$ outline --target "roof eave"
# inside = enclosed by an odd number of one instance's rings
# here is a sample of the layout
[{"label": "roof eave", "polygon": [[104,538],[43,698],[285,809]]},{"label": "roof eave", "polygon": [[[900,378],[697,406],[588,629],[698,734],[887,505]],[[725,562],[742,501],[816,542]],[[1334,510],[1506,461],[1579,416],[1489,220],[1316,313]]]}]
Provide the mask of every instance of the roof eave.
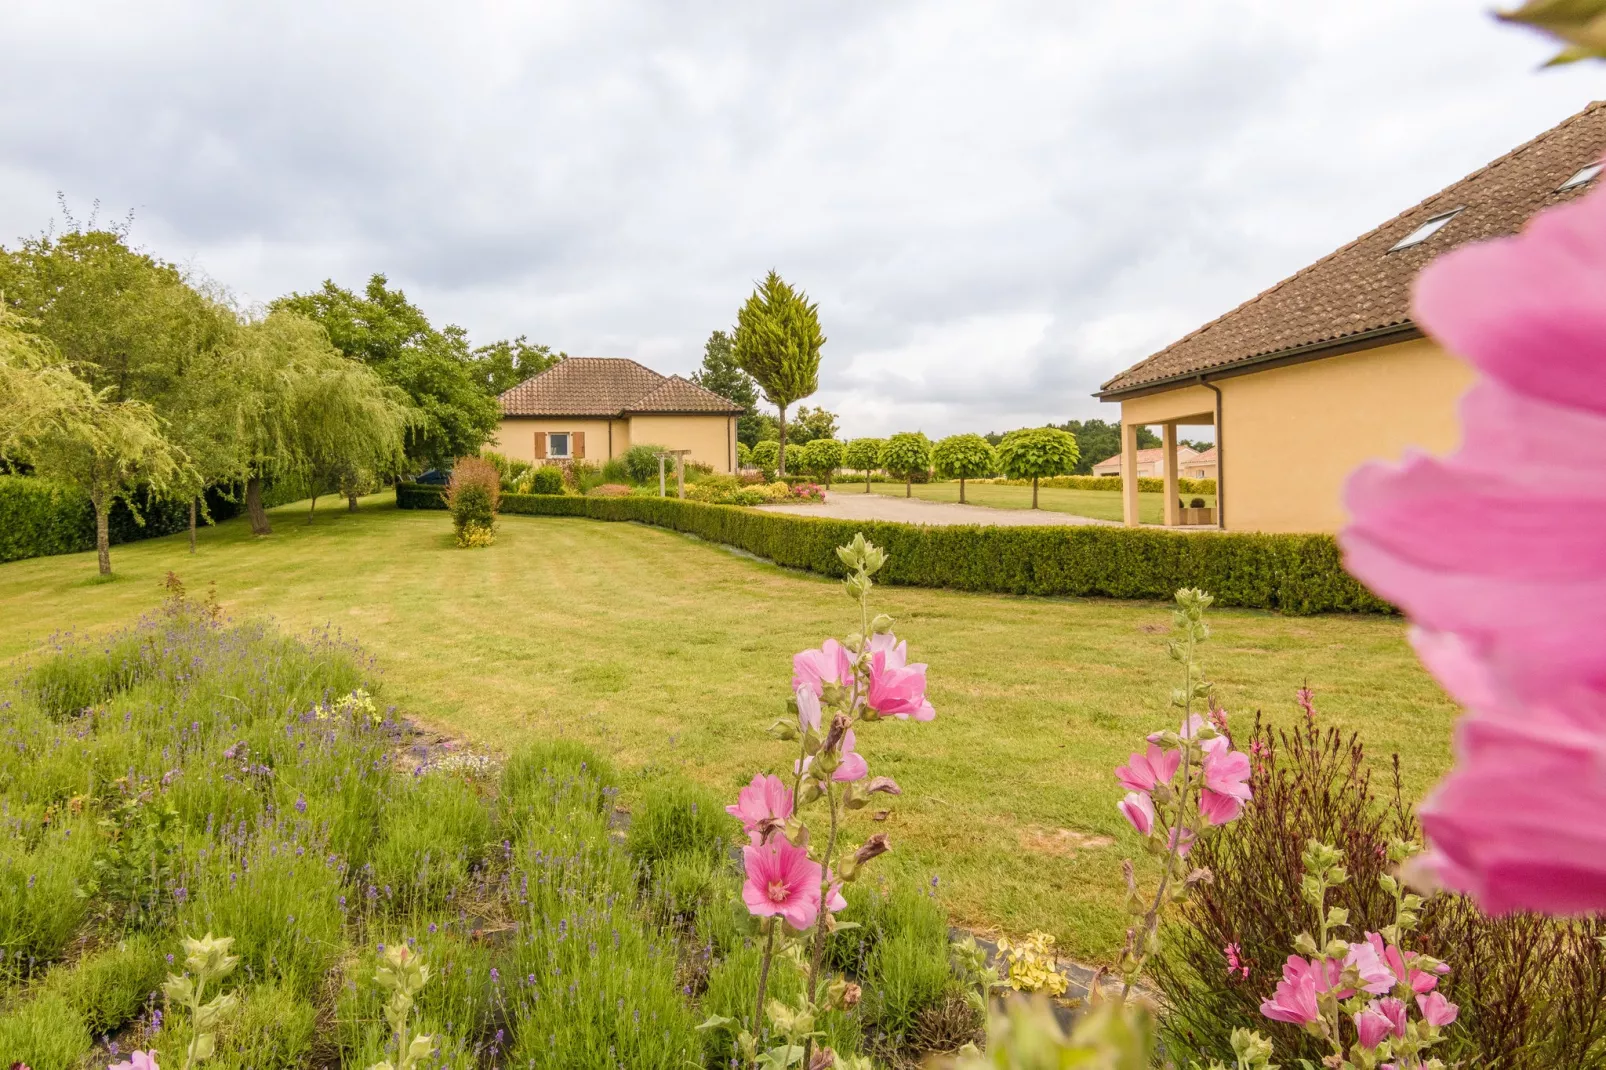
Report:
[{"label": "roof eave", "polygon": [[1091,395],[1102,401],[1118,401],[1166,392],[1180,387],[1338,356],[1424,337],[1423,333],[1413,322],[1405,321],[1342,337],[1283,349],[1207,368],[1134,384],[1125,388],[1104,388]]}]

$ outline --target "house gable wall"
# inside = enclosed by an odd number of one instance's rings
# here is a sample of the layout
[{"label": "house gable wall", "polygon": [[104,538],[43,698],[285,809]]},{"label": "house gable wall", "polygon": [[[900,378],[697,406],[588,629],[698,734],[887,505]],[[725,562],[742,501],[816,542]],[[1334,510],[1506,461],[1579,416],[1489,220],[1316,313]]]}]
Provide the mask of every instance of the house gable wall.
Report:
[{"label": "house gable wall", "polygon": [[687,460],[711,465],[716,473],[730,473],[734,471],[736,417],[722,414],[710,415],[677,414],[657,415],[642,414],[629,417],[631,442],[658,445],[673,449],[690,449]]}]

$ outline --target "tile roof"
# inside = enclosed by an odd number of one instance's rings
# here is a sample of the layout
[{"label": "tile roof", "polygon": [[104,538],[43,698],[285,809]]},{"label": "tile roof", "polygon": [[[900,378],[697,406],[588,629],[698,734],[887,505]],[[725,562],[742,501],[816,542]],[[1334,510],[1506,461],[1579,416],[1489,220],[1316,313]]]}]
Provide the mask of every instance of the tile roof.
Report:
[{"label": "tile roof", "polygon": [[569,357],[498,396],[501,410],[504,416],[576,416],[619,417],[631,412],[741,414],[742,407],[678,376],[665,377],[632,360],[620,358]]},{"label": "tile roof", "polygon": [[728,414],[745,412],[743,407],[678,375],[671,375],[650,392],[625,407],[625,413],[705,413]]},{"label": "tile roof", "polygon": [[[1141,449],[1136,451],[1137,462],[1141,464],[1153,462],[1163,464],[1165,450],[1160,447]],[[1198,455],[1188,446],[1179,444],[1177,448],[1179,463],[1190,463],[1197,459]],[[1095,468],[1107,466],[1113,462],[1118,468],[1122,454],[1117,453],[1096,463]]]},{"label": "tile roof", "polygon": [[[1560,193],[1557,189],[1579,170],[1599,160],[1606,145],[1606,102],[1597,101],[1568,119],[1105,382],[1099,395],[1117,395],[1204,372],[1317,347],[1400,339],[1416,334],[1409,317],[1409,287],[1420,267],[1459,243],[1514,233],[1537,211],[1579,195],[1591,182]],[[1392,246],[1427,221],[1459,208],[1454,218],[1422,243],[1391,252]]]}]

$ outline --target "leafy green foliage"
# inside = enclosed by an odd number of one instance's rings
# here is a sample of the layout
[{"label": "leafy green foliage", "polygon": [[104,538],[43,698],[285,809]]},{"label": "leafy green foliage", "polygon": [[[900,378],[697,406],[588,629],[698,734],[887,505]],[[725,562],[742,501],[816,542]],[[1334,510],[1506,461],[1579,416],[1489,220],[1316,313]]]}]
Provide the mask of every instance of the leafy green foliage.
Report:
[{"label": "leafy green foliage", "polygon": [[[654,444],[643,443],[633,445],[617,458],[622,464],[629,481],[636,484],[656,483],[660,469],[659,455],[666,451],[667,447]],[[664,460],[664,471],[667,478],[673,474],[674,466],[672,456]]]},{"label": "leafy green foliage", "polygon": [[158,990],[168,970],[161,948],[152,936],[139,934],[86,956],[71,967],[51,972],[44,981],[44,990],[60,995],[76,1010],[91,1034],[100,1036],[117,1030],[140,1014],[153,993]]},{"label": "leafy green foliage", "polygon": [[[79,821],[44,830],[27,828],[20,822],[11,823],[0,840],[0,969],[0,980],[39,969],[61,957],[87,914],[87,901],[77,893],[90,877],[95,842],[87,821]],[[31,850],[25,830],[40,838]]]},{"label": "leafy green foliage", "polygon": [[35,1070],[78,1070],[84,1057],[89,1053],[92,1042],[82,1018],[65,998],[56,993],[46,992],[0,1013],[0,1050],[6,1058]]},{"label": "leafy green foliage", "polygon": [[442,906],[453,889],[466,885],[471,870],[483,861],[493,837],[493,815],[481,792],[463,778],[445,773],[434,773],[419,777],[394,792],[385,815],[384,830],[373,849],[372,862],[375,883],[391,890],[391,898],[400,905],[433,908]]},{"label": "leafy green foliage", "polygon": [[846,445],[843,460],[845,467],[865,473],[867,491],[869,486],[871,472],[879,467],[881,451],[885,444],[882,439],[867,437],[850,440]]},{"label": "leafy green foliage", "polygon": [[272,303],[275,310],[291,311],[319,323],[336,349],[372,368],[384,382],[399,388],[406,395],[412,414],[406,432],[405,453],[413,462],[440,465],[457,456],[474,455],[491,436],[499,420],[499,409],[488,385],[493,372],[478,367],[461,327],[451,326],[437,330],[401,290],[389,288],[386,276],[377,273],[370,278],[361,297],[327,279],[320,290],[307,294],[293,293]]},{"label": "leafy green foliage", "polygon": [[724,811],[724,800],[709,790],[682,777],[672,776],[653,781],[642,791],[639,803],[633,807],[631,824],[626,838],[626,848],[638,864],[653,868],[673,858],[690,854],[716,862],[730,845],[734,824]]},{"label": "leafy green foliage", "polygon": [[813,439],[802,448],[800,459],[800,469],[823,479],[828,486],[837,469],[842,467],[845,450],[844,444],[830,437]]},{"label": "leafy green foliage", "polygon": [[[1121,452],[1121,422],[1091,419],[1086,421],[1072,420],[1054,426],[1072,434],[1077,440],[1079,457],[1072,475],[1091,475],[1093,465],[1115,456]],[[1138,426],[1137,431],[1137,445],[1139,449],[1160,448],[1162,440],[1146,426]],[[1005,436],[991,432],[986,438],[996,446]]]},{"label": "leafy green foliage", "polygon": [[882,447],[879,456],[879,465],[893,475],[909,481],[916,475],[927,473],[931,467],[932,451],[929,439],[922,432],[903,432],[892,435]]},{"label": "leafy green foliage", "polygon": [[789,472],[796,471],[800,468],[802,461],[802,446],[789,442],[784,447],[781,452],[784,459],[784,468]]},{"label": "leafy green foliage", "polygon": [[1079,457],[1077,442],[1073,435],[1057,428],[1044,427],[1017,430],[1006,435],[998,447],[998,459],[1003,470],[1010,478],[1031,479],[1070,474]]},{"label": "leafy green foliage", "polygon": [[500,340],[474,349],[471,354],[471,375],[487,393],[495,396],[550,368],[567,356],[562,353],[554,354],[549,346],[529,344],[526,337],[522,335],[512,340]]},{"label": "leafy green foliage", "polygon": [[460,458],[454,467],[448,485],[447,500],[459,546],[487,545],[493,536],[500,499],[500,480],[493,466],[477,457]]},{"label": "leafy green foliage", "polygon": [[780,446],[777,440],[765,439],[752,447],[751,456],[753,465],[764,471],[773,473],[778,467],[780,455]]},{"label": "leafy green foliage", "polygon": [[959,434],[942,439],[932,449],[932,459],[936,474],[941,479],[971,479],[988,477],[998,470],[998,458],[995,450],[982,436],[974,434]]},{"label": "leafy green foliage", "polygon": [[838,429],[838,419],[836,415],[819,406],[813,407],[799,406],[794,416],[788,423],[788,441],[801,445],[806,445],[818,439],[834,439]]},{"label": "leafy green foliage", "polygon": [[563,493],[564,487],[563,475],[560,469],[551,465],[543,465],[534,469],[530,476],[529,485],[529,493],[554,495]]},{"label": "leafy green foliage", "polygon": [[736,359],[733,338],[723,330],[712,331],[706,343],[702,366],[691,377],[693,382],[747,409],[737,420],[737,435],[739,447],[750,447],[762,437],[771,418],[756,411],[758,400],[758,386],[751,376],[741,369]]},{"label": "leafy green foliage", "polygon": [[[1393,611],[1345,571],[1335,538],[1324,534],[1186,533],[1098,526],[1010,527],[954,527],[804,518],[667,499],[546,498],[509,496],[503,503],[503,514],[579,516],[654,524],[741,549],[783,565],[836,577],[842,572],[834,549],[860,532],[889,552],[889,563],[879,576],[894,584],[1019,594],[1091,596],[1168,601],[1179,587],[1198,587],[1213,592],[1218,605],[1273,609],[1292,614]],[[442,508],[438,490],[408,484],[397,486],[397,504],[403,508]]]},{"label": "leafy green foliage", "polygon": [[744,468],[749,467],[753,464],[751,447],[746,442],[738,441],[737,448],[737,459],[738,467]]},{"label": "leafy green foliage", "polygon": [[820,352],[826,340],[820,328],[817,304],[808,303],[806,294],[794,290],[772,269],[739,311],[733,346],[737,364],[756,381],[768,401],[777,406],[780,414],[779,439],[784,450],[786,439],[785,409],[791,404],[817,391]]}]

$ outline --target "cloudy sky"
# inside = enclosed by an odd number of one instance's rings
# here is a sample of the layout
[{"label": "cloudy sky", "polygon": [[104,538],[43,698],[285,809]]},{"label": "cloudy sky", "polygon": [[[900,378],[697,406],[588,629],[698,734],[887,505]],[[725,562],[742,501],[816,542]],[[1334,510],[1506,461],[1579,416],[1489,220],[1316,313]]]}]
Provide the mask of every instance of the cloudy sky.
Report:
[{"label": "cloudy sky", "polygon": [[845,434],[996,429],[1112,413],[1088,394],[1117,371],[1582,107],[1602,90],[1606,67],[1536,71],[1551,46],[1521,30],[1495,24],[1476,0],[1363,0],[1323,5],[1270,0],[667,2],[409,3],[7,0],[0,82],[0,243],[50,226],[59,190],[81,218],[98,198],[103,218],[134,213],[134,242],[206,273],[251,302],[384,271],[440,322],[462,323],[476,342],[520,334],[576,355],[631,356],[663,372],[692,372],[710,329],[728,326],[755,279],[772,266],[818,301],[828,340],[817,401],[840,413]]}]

